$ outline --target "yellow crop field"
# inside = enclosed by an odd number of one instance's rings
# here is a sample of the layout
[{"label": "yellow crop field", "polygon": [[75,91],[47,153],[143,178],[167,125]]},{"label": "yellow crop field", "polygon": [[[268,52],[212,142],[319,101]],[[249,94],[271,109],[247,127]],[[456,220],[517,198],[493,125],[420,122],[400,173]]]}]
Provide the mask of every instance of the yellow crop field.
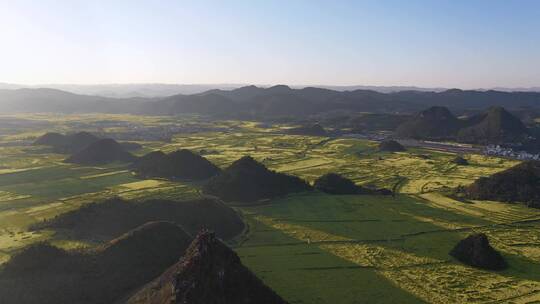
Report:
[{"label": "yellow crop field", "polygon": [[[291,126],[281,124],[265,125],[258,122],[229,120],[212,122],[195,116],[172,117],[92,114],[59,116],[46,114],[20,114],[15,117],[49,122],[51,127],[43,130],[24,130],[0,138],[0,184],[0,264],[26,245],[46,240],[62,248],[73,249],[100,245],[75,239],[58,231],[31,232],[32,225],[88,204],[116,196],[128,199],[168,199],[179,200],[201,196],[201,182],[194,183],[156,179],[138,179],[126,164],[79,166],[62,162],[66,156],[29,143],[45,131],[73,131],[73,125],[80,125],[79,130],[122,133],[136,128],[177,128],[170,141],[137,140],[143,147],[136,155],[158,150],[170,152],[180,149],[189,149],[200,154],[223,169],[244,155],[250,155],[272,170],[298,176],[310,182],[323,174],[334,172],[349,178],[359,185],[398,190],[397,196],[367,195],[328,195],[316,192],[292,195],[254,205],[235,208],[249,226],[233,245],[243,262],[261,279],[291,303],[312,303],[353,304],[362,299],[369,303],[531,303],[540,300],[540,276],[536,270],[540,257],[540,211],[517,204],[486,201],[459,201],[447,196],[448,190],[514,166],[518,161],[474,154],[463,155],[470,165],[460,166],[453,163],[456,154],[417,148],[398,153],[377,152],[378,143],[360,139],[333,137],[319,137],[283,134],[283,130]],[[503,254],[510,266],[507,271],[491,272],[465,266],[447,254],[460,239],[474,232],[486,233],[493,246]]]}]

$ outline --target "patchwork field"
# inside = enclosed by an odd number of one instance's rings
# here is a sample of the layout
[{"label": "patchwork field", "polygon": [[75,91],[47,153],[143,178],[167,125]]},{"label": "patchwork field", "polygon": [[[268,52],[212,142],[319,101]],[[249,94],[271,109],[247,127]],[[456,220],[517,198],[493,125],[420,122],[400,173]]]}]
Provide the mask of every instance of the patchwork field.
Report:
[{"label": "patchwork field", "polygon": [[[494,210],[476,209],[484,216],[475,216],[443,208],[433,206],[425,201],[407,196],[388,197],[366,196],[335,196],[323,194],[294,195],[263,206],[242,208],[252,228],[244,242],[237,249],[243,261],[261,275],[265,282],[279,291],[293,303],[330,303],[336,301],[336,293],[340,295],[338,303],[355,303],[359,299],[368,299],[368,303],[415,303],[419,302],[440,303],[529,303],[540,299],[540,277],[537,270],[539,261],[538,233],[540,212],[494,202]],[[457,242],[473,231],[488,233],[495,247],[503,252],[510,265],[506,272],[488,272],[464,266],[451,258],[448,253]],[[491,214],[505,214],[516,210],[517,216],[504,223],[489,220]],[[526,220],[519,213],[528,213]]]},{"label": "patchwork field", "polygon": [[[318,137],[282,134],[284,125],[264,126],[254,122],[224,121],[212,122],[200,117],[143,117],[127,115],[74,115],[63,117],[45,114],[29,114],[12,116],[34,121],[37,127],[0,131],[0,264],[21,248],[36,241],[49,240],[61,247],[95,246],[51,231],[33,232],[27,230],[31,225],[88,203],[114,196],[132,199],[160,197],[178,199],[199,196],[200,183],[174,182],[156,179],[144,180],[136,178],[124,162],[102,166],[80,166],[63,163],[65,156],[29,143],[46,131],[90,131],[99,134],[120,136],[124,133],[165,133],[171,140],[136,139],[144,147],[135,154],[140,155],[153,150],[168,152],[183,148],[199,153],[222,168],[244,155],[250,155],[274,170],[299,176],[311,182],[322,174],[336,172],[354,180],[358,184],[399,190],[398,196],[335,196],[318,193],[293,195],[254,206],[237,208],[249,225],[248,232],[232,245],[249,268],[291,303],[466,303],[534,303],[540,299],[540,212],[522,206],[484,201],[460,202],[445,196],[445,190],[470,183],[479,177],[489,175],[515,165],[516,161],[477,155],[463,155],[469,162],[469,166],[459,166],[450,162],[456,155],[417,148],[398,153],[379,153],[377,143],[359,139]],[[457,242],[471,232],[485,232],[494,246],[504,254],[510,265],[508,271],[488,272],[464,266],[451,258],[447,253]]]}]

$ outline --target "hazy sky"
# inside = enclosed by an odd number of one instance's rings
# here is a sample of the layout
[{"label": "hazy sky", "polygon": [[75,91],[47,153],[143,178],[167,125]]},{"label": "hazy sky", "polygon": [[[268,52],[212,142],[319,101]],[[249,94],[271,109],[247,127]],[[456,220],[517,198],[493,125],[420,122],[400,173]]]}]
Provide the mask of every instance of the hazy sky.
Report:
[{"label": "hazy sky", "polygon": [[215,1],[135,1],[96,1],[0,0],[0,82],[33,84],[40,83],[142,83],[155,82],[178,83],[216,83],[372,85],[407,85],[473,88],[501,86],[514,87],[540,86],[540,1],[501,0],[349,1],[275,1],[267,0],[235,1],[231,0]]}]

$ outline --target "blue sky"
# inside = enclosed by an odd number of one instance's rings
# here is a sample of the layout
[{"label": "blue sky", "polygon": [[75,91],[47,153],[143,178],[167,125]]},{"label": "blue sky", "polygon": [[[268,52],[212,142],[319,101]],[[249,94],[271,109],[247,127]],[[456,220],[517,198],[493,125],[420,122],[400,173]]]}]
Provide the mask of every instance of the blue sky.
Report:
[{"label": "blue sky", "polygon": [[540,86],[540,0],[489,0],[329,1],[257,1],[113,1],[50,1],[0,0],[0,82],[33,84],[42,83],[236,83],[310,85],[412,85],[430,87],[486,88],[499,86],[514,87]]}]

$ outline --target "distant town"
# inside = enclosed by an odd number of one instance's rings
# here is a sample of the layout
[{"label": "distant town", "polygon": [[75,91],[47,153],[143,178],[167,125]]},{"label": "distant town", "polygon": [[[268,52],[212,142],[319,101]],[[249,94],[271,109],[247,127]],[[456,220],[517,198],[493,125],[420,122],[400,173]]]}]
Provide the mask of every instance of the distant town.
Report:
[{"label": "distant town", "polygon": [[503,147],[499,145],[487,145],[483,151],[485,155],[504,157],[509,158],[521,160],[540,160],[540,154],[533,154],[523,151],[515,151],[511,148]]}]

